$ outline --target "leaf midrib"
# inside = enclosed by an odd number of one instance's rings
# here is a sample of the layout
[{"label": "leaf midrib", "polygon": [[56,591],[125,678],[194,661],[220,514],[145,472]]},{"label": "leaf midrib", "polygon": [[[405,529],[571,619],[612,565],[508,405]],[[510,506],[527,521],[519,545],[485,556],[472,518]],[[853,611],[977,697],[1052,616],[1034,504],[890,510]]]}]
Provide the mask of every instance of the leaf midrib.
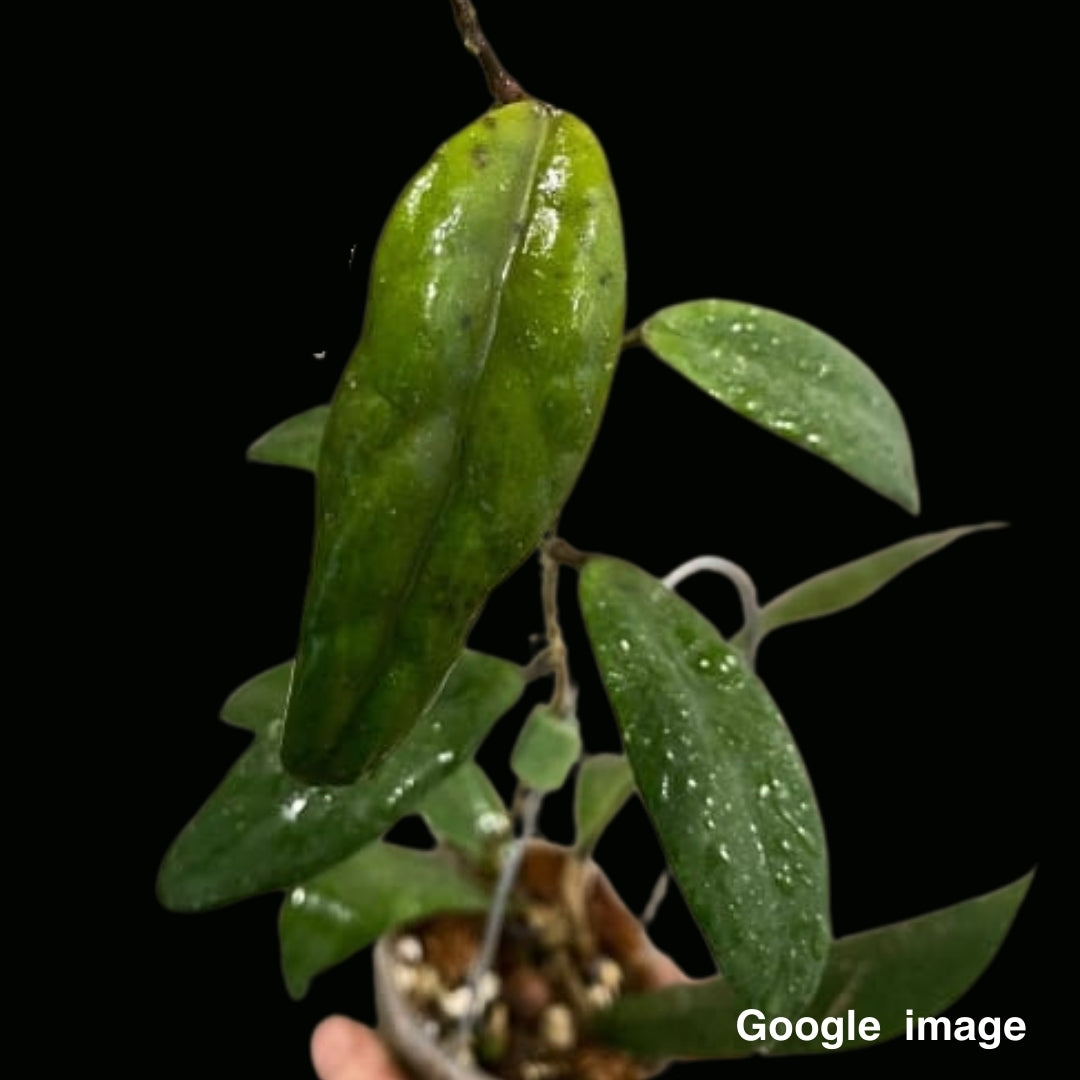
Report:
[{"label": "leaf midrib", "polygon": [[[447,481],[438,506],[429,523],[411,564],[406,582],[400,592],[391,626],[383,637],[371,668],[372,676],[364,695],[365,703],[378,683],[380,673],[386,670],[385,660],[399,636],[403,610],[407,607],[425,567],[448,507],[460,485],[460,467],[472,429],[475,406],[492,351],[505,298],[505,287],[514,261],[526,235],[535,193],[535,181],[553,120],[550,111],[537,106],[540,123],[519,206],[511,221],[522,221],[521,229],[511,229],[498,279],[498,286],[485,323],[478,370],[465,397]],[[362,767],[362,773],[370,773],[404,737],[420,717],[416,717],[412,724],[402,727],[395,738]],[[445,682],[448,670],[439,686],[433,689],[429,703]]]}]

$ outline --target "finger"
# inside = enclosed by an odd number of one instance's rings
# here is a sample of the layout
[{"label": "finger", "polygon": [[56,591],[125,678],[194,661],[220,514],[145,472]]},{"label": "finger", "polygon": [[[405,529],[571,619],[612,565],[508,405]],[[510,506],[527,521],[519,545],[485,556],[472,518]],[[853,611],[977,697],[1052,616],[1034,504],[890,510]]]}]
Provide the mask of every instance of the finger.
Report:
[{"label": "finger", "polygon": [[320,1080],[404,1080],[403,1076],[376,1035],[368,1028],[343,1016],[335,1016],[322,1021],[314,1031],[311,1042],[311,1054],[314,1067]]}]

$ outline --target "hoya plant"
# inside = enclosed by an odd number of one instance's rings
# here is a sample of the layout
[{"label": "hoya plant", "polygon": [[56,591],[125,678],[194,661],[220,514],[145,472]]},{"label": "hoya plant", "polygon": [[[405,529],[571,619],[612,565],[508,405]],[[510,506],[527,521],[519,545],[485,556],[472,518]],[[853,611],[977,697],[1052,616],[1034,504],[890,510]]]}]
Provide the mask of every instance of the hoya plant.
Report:
[{"label": "hoya plant", "polygon": [[[466,1],[450,5],[465,45],[481,63],[493,101],[489,110],[440,146],[393,205],[374,253],[363,330],[330,402],[286,418],[250,445],[250,461],[313,473],[316,493],[314,549],[294,658],[252,675],[222,705],[222,720],[251,733],[251,745],[168,850],[158,882],[160,900],[173,911],[204,911],[272,891],[281,894],[279,937],[285,988],[302,999],[315,979],[373,945],[382,1025],[397,1054],[421,1076],[486,1074],[510,1078],[647,1076],[670,1060],[804,1054],[874,1045],[904,1034],[908,1012],[930,1018],[953,1003],[990,964],[1028,888],[1030,875],[946,907],[851,935],[833,935],[827,841],[816,793],[794,737],[758,669],[775,633],[855,607],[926,558],[997,522],[912,533],[765,597],[746,568],[720,552],[692,552],[660,574],[612,552],[588,550],[559,520],[600,431],[611,386],[624,355],[648,353],[715,402],[718,424],[749,422],[912,514],[920,510],[912,447],[897,403],[869,365],[829,334],[772,307],[724,297],[688,298],[628,325],[624,229],[610,168],[596,135],[574,115],[534,97],[500,64]],[[609,825],[635,801],[643,807],[668,864],[640,921],[629,912],[591,858]],[[494,591],[530,559],[537,563],[537,644],[525,661],[470,647],[470,634]],[[645,929],[671,885],[693,917],[716,974],[693,981],[649,942]],[[699,574],[720,574],[738,595],[741,625],[724,633],[681,594]],[[516,789],[501,793],[476,756],[506,714],[520,716],[508,760]],[[594,751],[601,703],[579,708],[578,672],[597,672],[620,735],[620,751]],[[560,799],[573,816],[572,840],[553,846],[540,833],[541,812]],[[739,1017],[800,1019],[810,1039],[778,1027],[748,1039]],[[419,815],[436,843],[408,845],[394,829]],[[852,1011],[876,1027],[847,1029],[835,1048],[824,1033]],[[590,651],[567,648],[566,619],[581,620]]]}]

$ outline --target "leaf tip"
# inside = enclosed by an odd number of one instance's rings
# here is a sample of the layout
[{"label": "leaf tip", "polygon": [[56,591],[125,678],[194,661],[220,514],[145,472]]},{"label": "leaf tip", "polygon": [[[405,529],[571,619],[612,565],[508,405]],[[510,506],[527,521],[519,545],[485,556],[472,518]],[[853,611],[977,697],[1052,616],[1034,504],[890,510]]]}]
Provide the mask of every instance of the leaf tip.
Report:
[{"label": "leaf tip", "polygon": [[175,844],[167,853],[159,869],[155,885],[155,894],[159,904],[165,909],[175,913],[191,913],[200,909],[195,894],[181,869],[178,869],[174,854]]}]

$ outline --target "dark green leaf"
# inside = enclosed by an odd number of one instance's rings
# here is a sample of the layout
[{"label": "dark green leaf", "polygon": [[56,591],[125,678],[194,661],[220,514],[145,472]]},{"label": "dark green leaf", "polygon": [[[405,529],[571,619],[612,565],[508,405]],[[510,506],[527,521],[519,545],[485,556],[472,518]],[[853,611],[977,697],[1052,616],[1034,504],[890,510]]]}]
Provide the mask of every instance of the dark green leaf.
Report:
[{"label": "dark green leaf", "polygon": [[315,472],[323,435],[330,409],[329,405],[321,405],[287,419],[267,432],[249,446],[246,456],[248,460],[265,464],[286,466]]},{"label": "dark green leaf", "polygon": [[417,851],[380,842],[370,845],[343,862],[288,892],[281,910],[279,924],[283,972],[289,993],[295,1000],[304,997],[314,976],[340,963],[396,927],[443,911],[483,911],[489,900],[488,891],[440,853]]},{"label": "dark green leaf", "polygon": [[671,869],[717,963],[743,1002],[788,1016],[814,994],[830,943],[827,859],[823,828],[805,768],[785,723],[765,689],[736,653],[695,609],[644,571],[619,560],[591,557],[580,575],[581,602],[589,637],[620,726],[637,785],[664,848]]},{"label": "dark green leaf", "polygon": [[233,726],[256,732],[265,731],[271,722],[282,715],[282,706],[288,692],[293,664],[291,659],[254,676],[235,690],[222,705],[221,719]]},{"label": "dark green leaf", "polygon": [[[832,614],[854,606],[875,593],[904,570],[962,537],[974,532],[1002,527],[1001,522],[954,528],[909,539],[864,557],[831,569],[803,582],[770,601],[759,613],[758,642],[770,632],[782,626]],[[731,642],[742,649],[746,643],[745,632],[741,631]]]},{"label": "dark green leaf", "polygon": [[494,722],[520,695],[524,686],[521,668],[493,657],[466,652],[452,670],[443,691],[424,718],[374,775],[349,787],[309,787],[284,772],[280,759],[282,699],[266,712],[270,720],[249,720],[258,733],[254,742],[168,851],[158,880],[159,895],[164,905],[175,910],[199,910],[229,903],[257,893],[291,886],[338,862],[373,841],[402,816],[413,811],[430,790],[473,754]]},{"label": "dark green leaf", "polygon": [[608,825],[618,813],[634,791],[633,775],[627,757],[617,754],[598,754],[584,758],[579,768],[575,797],[576,846],[583,851],[591,851]]},{"label": "dark green leaf", "polygon": [[[852,1008],[857,1018],[874,1016],[882,1026],[878,1039],[870,1043],[860,1039],[842,1044],[844,1049],[877,1044],[904,1033],[905,1011],[910,1008],[916,1016],[935,1016],[957,1000],[987,968],[1004,939],[1031,882],[1032,873],[1001,889],[916,918],[835,940],[817,993],[801,1014],[820,1021],[829,1016],[843,1016]],[[735,1024],[740,1010],[729,987],[719,978],[710,981],[625,997],[597,1022],[598,1033],[607,1041],[644,1056],[687,1058],[719,1058],[743,1056],[762,1050],[763,1043],[742,1041]],[[820,1039],[804,1043],[794,1038],[769,1046],[771,1056],[824,1052]]]},{"label": "dark green leaf", "polygon": [[712,396],[745,417],[834,464],[859,481],[914,513],[918,512],[919,499],[910,444],[900,411],[884,386],[866,365],[831,337],[801,321],[770,310],[732,301],[699,300],[662,309],[641,326],[642,341],[659,357]]},{"label": "dark green leaf", "polygon": [[468,761],[430,792],[417,808],[436,837],[479,861],[483,861],[490,853],[494,843],[510,834],[511,823],[504,803],[485,772],[473,761]]}]

